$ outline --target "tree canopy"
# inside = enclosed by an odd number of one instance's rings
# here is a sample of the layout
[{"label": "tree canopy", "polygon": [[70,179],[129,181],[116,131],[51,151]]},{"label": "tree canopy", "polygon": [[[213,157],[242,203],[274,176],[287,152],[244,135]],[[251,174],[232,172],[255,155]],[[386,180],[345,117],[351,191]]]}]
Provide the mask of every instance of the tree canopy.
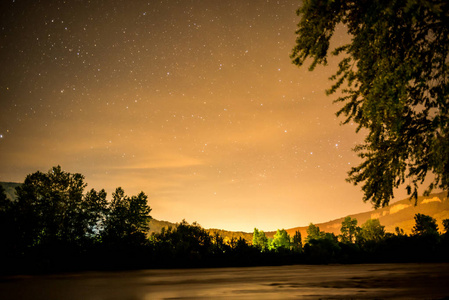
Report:
[{"label": "tree canopy", "polygon": [[277,250],[280,248],[286,249],[290,249],[290,237],[286,230],[283,229],[281,230],[278,229],[274,236],[273,240],[271,244],[271,248],[275,250]]},{"label": "tree canopy", "polygon": [[37,247],[52,249],[83,247],[104,241],[115,244],[139,245],[145,243],[151,209],[147,203],[147,196],[142,192],[136,196],[129,197],[125,195],[123,189],[117,188],[110,204],[106,199],[106,193],[103,189],[98,192],[93,189],[84,194],[84,190],[87,185],[84,181],[84,175],[66,172],[58,165],[45,173],[38,171],[27,176],[23,184],[16,188],[17,201],[8,201],[1,189],[0,194],[0,213],[3,235],[7,234],[9,247],[15,251],[29,251]]},{"label": "tree canopy", "polygon": [[126,196],[124,190],[120,187],[112,194],[113,198],[109,206],[108,216],[105,221],[105,233],[104,235],[106,240],[113,243],[126,241],[127,243],[131,242],[144,243],[146,239],[146,234],[149,229],[148,223],[152,217],[148,214],[151,212],[151,208],[147,204],[147,196],[142,192],[135,196],[130,197]]},{"label": "tree canopy", "polygon": [[[349,171],[348,181],[357,184],[361,183],[365,201],[371,201],[375,207],[388,205],[394,194],[393,190],[405,183],[409,194],[416,199],[418,194],[418,187],[430,173],[434,175],[425,193],[429,193],[434,188],[449,189],[449,82],[448,78],[449,66],[449,2],[444,0],[426,1],[405,0],[389,1],[304,0],[297,13],[301,18],[298,26],[296,43],[291,55],[294,64],[301,66],[310,58],[310,71],[319,64],[326,65],[329,54],[340,57],[338,71],[331,78],[335,83],[326,91],[329,95],[339,91],[339,97],[334,101],[344,103],[336,115],[345,115],[344,123],[353,122],[358,124],[357,130],[367,129],[365,141],[354,149],[362,159],[362,163]],[[350,43],[331,49],[331,38],[340,23],[350,36]]]},{"label": "tree canopy", "polygon": [[438,226],[435,219],[430,216],[419,213],[415,215],[415,224],[413,228],[412,229],[412,233],[415,235],[421,236],[426,235],[437,235],[438,233]]},{"label": "tree canopy", "polygon": [[307,229],[307,237],[303,245],[300,231],[296,231],[292,238],[285,229],[278,230],[271,240],[263,231],[255,228],[251,243],[241,237],[234,237],[227,241],[216,232],[204,229],[198,223],[189,224],[184,220],[175,227],[161,228],[161,232],[148,235],[148,225],[151,209],[147,203],[147,196],[142,192],[135,196],[126,196],[122,188],[117,188],[108,202],[105,190],[97,191],[93,189],[85,192],[84,175],[64,171],[58,166],[44,173],[38,171],[27,176],[23,184],[16,186],[17,197],[10,199],[0,184],[0,255],[3,259],[0,274],[11,274],[91,270],[114,270],[136,268],[247,266],[307,263],[341,263],[427,261],[446,261],[449,250],[449,219],[443,220],[444,234],[439,234],[436,220],[429,216],[418,214],[414,217],[416,222],[412,235],[386,233],[378,219],[369,220],[359,228],[356,220],[347,216],[342,223],[342,235],[340,243],[333,233],[321,231],[319,227],[311,223]]},{"label": "tree canopy", "polygon": [[38,171],[27,176],[23,184],[16,189],[17,195],[17,203],[14,205],[17,213],[18,229],[18,235],[23,243],[28,246],[33,245],[51,245],[56,243],[71,244],[78,244],[85,238],[85,234],[88,230],[83,224],[87,217],[83,208],[83,192],[86,185],[84,182],[84,176],[78,173],[71,174],[63,171],[59,165],[44,173]]},{"label": "tree canopy", "polygon": [[260,231],[256,228],[254,228],[253,237],[253,238],[252,242],[254,246],[258,247],[262,250],[266,250],[268,247],[268,239],[265,234],[264,231],[260,230]]},{"label": "tree canopy", "polygon": [[348,216],[342,221],[341,228],[341,238],[342,242],[351,243],[355,241],[357,231],[358,231],[357,223],[358,223],[357,219]]},{"label": "tree canopy", "polygon": [[324,232],[320,231],[320,228],[312,223],[310,223],[306,230],[307,234],[307,236],[305,240],[306,243],[310,242],[312,240],[317,240],[321,239],[324,235]]},{"label": "tree canopy", "polygon": [[381,225],[379,219],[368,219],[361,227],[361,237],[363,240],[370,241],[380,241],[385,235],[385,226]]},{"label": "tree canopy", "polygon": [[449,219],[445,219],[441,222],[443,223],[444,233],[447,235],[449,235]]}]

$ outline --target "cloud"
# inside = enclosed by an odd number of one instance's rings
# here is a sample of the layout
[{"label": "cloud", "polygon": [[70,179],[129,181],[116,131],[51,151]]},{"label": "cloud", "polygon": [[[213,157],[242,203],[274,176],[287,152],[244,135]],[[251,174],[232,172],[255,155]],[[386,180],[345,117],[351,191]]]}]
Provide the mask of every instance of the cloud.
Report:
[{"label": "cloud", "polygon": [[438,198],[438,197],[434,197],[430,199],[424,199],[421,203],[421,204],[425,204],[433,202],[442,202],[441,199]]},{"label": "cloud", "polygon": [[120,166],[114,167],[115,169],[128,170],[142,170],[165,169],[170,169],[183,168],[202,165],[205,163],[201,160],[196,158],[178,154],[174,153],[170,153],[162,154],[160,153],[156,154],[152,153],[149,157],[146,157],[141,160],[130,163]]},{"label": "cloud", "polygon": [[412,205],[402,204],[398,204],[393,206],[390,208],[390,214],[392,214],[396,213],[401,210],[405,209],[411,206]]}]

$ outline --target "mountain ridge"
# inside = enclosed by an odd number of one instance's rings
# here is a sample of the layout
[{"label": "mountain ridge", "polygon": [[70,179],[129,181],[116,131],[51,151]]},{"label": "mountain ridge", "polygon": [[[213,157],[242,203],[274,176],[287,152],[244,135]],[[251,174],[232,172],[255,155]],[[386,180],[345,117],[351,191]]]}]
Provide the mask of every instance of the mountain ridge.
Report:
[{"label": "mountain ridge", "polygon": [[[415,206],[413,200],[405,199],[397,201],[385,207],[374,210],[348,215],[349,217],[357,219],[359,227],[369,219],[379,219],[381,225],[385,226],[386,232],[394,232],[396,227],[403,229],[405,234],[410,234],[414,225],[414,216],[418,213],[429,215],[437,220],[438,226],[441,232],[442,226],[442,220],[449,219],[449,201],[447,192],[440,192],[425,196],[419,196]],[[220,234],[227,240],[242,238],[248,240],[252,240],[252,232],[236,231],[229,231],[224,229],[208,228],[207,230],[211,235]],[[336,234],[340,234],[341,223],[346,216],[325,222],[319,223],[313,223],[323,231]],[[161,232],[162,228],[175,227],[177,223],[162,220],[152,219],[150,222],[150,230],[149,234]],[[7,197],[11,199],[15,199],[15,188],[21,184],[13,182],[0,182],[0,184],[4,187]],[[300,232],[304,239],[307,235],[307,226],[297,226],[286,230],[289,235],[293,236],[297,230]],[[265,232],[266,236],[272,238],[277,231],[270,231]]]},{"label": "mountain ridge", "polygon": [[[415,223],[414,216],[419,213],[431,216],[437,220],[438,228],[442,231],[442,220],[449,219],[449,201],[447,192],[440,192],[425,196],[419,196],[415,207],[414,201],[407,198],[395,202],[385,207],[359,213],[348,215],[349,217],[357,219],[359,227],[369,219],[379,219],[381,225],[385,226],[386,232],[394,232],[396,227],[403,229],[405,234],[410,234]],[[341,223],[347,215],[327,222],[317,223],[313,223],[323,231],[336,234],[340,234]],[[303,238],[307,236],[306,230],[308,226],[293,227],[285,230],[292,236],[297,231],[301,232]],[[267,236],[272,237],[275,233],[274,231],[266,232]]]},{"label": "mountain ridge", "polygon": [[[369,219],[379,219],[381,225],[385,226],[386,232],[394,232],[396,227],[403,229],[405,234],[410,234],[415,223],[414,216],[418,213],[429,215],[437,220],[438,228],[442,231],[442,220],[449,219],[449,201],[447,192],[440,192],[425,196],[419,196],[415,207],[414,202],[408,198],[396,201],[385,207],[359,213],[348,215],[349,217],[357,219],[359,227]],[[340,234],[341,223],[346,216],[327,221],[313,224],[319,227],[321,231],[332,233],[336,235]],[[212,229],[205,229],[211,233],[218,233],[229,240],[234,237],[235,238],[241,237],[247,240],[252,240],[252,233],[241,231],[229,231],[221,229]],[[307,236],[307,226],[301,226],[285,229],[290,236],[294,235],[296,231],[300,232],[303,239]],[[272,238],[277,231],[265,231],[267,237]],[[176,224],[162,220],[168,226],[176,227]],[[159,220],[152,219],[153,224],[158,224]],[[161,231],[150,230],[156,233]]]}]

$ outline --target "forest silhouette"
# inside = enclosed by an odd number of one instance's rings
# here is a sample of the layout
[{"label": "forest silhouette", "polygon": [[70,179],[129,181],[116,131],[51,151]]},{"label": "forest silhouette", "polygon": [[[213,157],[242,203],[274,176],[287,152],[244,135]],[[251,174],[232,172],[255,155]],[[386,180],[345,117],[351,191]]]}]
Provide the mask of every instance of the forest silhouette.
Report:
[{"label": "forest silhouette", "polygon": [[70,174],[57,165],[45,173],[39,171],[27,176],[22,184],[16,188],[16,199],[10,199],[0,184],[0,229],[1,233],[0,254],[3,274],[38,273],[89,270],[107,270],[159,268],[214,267],[298,264],[420,262],[449,262],[449,219],[443,220],[443,230],[440,234],[435,218],[417,213],[412,234],[407,235],[398,227],[395,233],[386,233],[378,219],[370,219],[359,227],[356,219],[347,216],[342,222],[340,235],[321,231],[319,227],[311,223],[307,229],[307,237],[303,240],[299,231],[292,237],[284,230],[278,230],[272,239],[268,238],[262,230],[254,229],[252,241],[241,238],[226,239],[217,232],[209,232],[196,223],[190,224],[184,220],[173,227],[163,228],[160,233],[149,234],[150,208],[147,195],[142,192],[135,196],[127,196],[122,188],[117,188],[108,202],[105,190],[85,190],[84,176],[78,173]]}]

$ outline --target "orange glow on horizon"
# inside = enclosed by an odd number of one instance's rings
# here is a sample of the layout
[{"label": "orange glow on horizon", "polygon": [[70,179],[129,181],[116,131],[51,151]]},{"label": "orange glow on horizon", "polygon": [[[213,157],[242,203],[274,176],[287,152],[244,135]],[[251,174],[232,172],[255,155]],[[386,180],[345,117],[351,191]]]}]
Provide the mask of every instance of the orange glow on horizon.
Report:
[{"label": "orange glow on horizon", "polygon": [[[312,73],[291,64],[289,54],[294,44],[298,1],[254,2],[249,1],[134,3],[119,1],[112,7],[103,7],[101,3],[33,3],[26,6],[17,2],[9,4],[4,23],[5,33],[0,36],[2,70],[0,80],[2,107],[0,114],[0,181],[23,181],[26,175],[39,170],[45,172],[53,166],[61,165],[65,171],[84,174],[89,188],[106,189],[110,200],[112,190],[121,185],[129,196],[143,190],[148,195],[153,218],[174,222],[195,220],[204,227],[231,230],[252,231],[254,227],[267,231],[316,223],[370,209],[371,205],[362,203],[360,189],[345,182],[346,172],[359,161],[351,150],[364,136],[355,134],[353,125],[340,126],[335,114],[338,108],[325,93],[330,84],[328,78],[336,68],[333,60],[327,68],[320,67]],[[346,38],[343,31],[337,38]]]}]

